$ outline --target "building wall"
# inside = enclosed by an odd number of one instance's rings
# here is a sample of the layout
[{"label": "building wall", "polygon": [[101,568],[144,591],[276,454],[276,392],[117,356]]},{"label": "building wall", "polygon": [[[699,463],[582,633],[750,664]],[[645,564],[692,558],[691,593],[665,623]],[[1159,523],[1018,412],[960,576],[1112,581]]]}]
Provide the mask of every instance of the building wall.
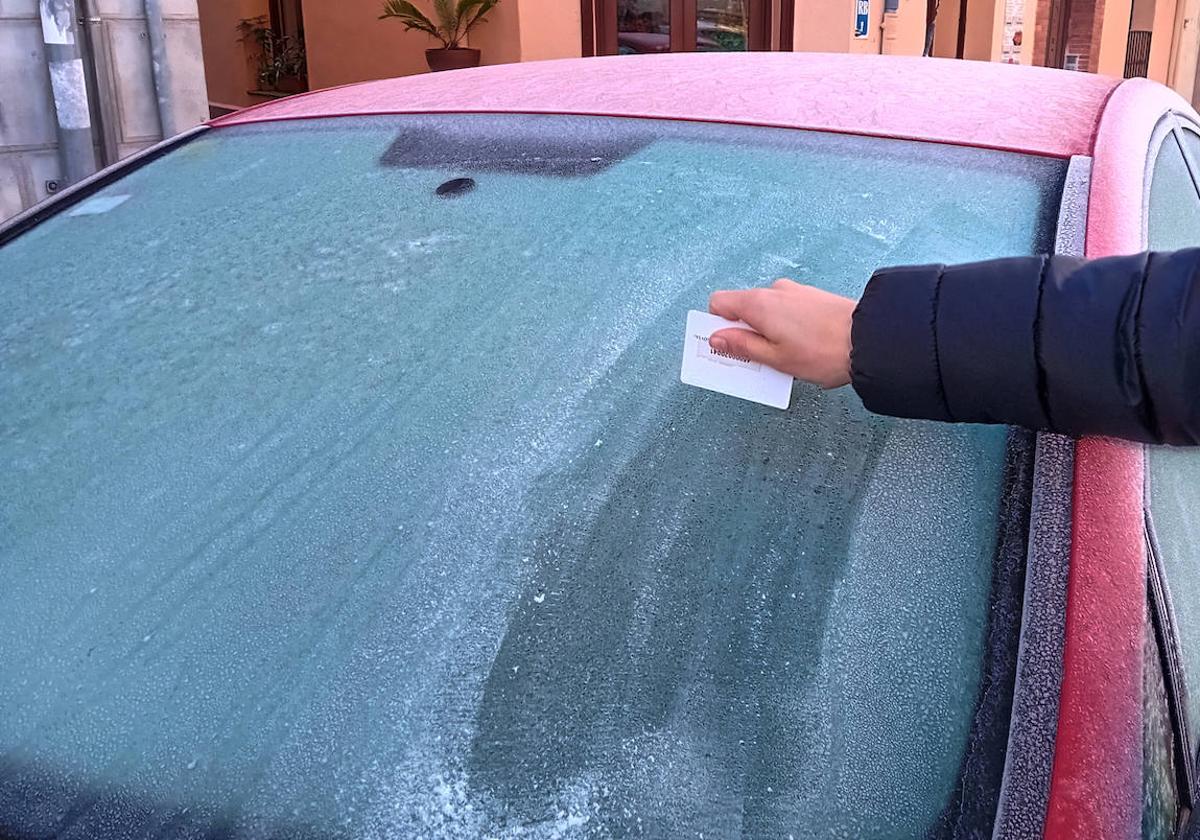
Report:
[{"label": "building wall", "polygon": [[940,0],[935,22],[935,34],[933,50],[933,56],[953,58],[957,55],[957,35],[960,16],[960,0]]},{"label": "building wall", "polygon": [[[1185,84],[1181,85],[1173,71],[1182,60],[1194,74],[1195,58],[1182,57],[1185,53],[1194,56],[1200,47],[1193,34],[1181,37],[1180,25],[1195,27],[1195,13],[1200,7],[1194,0],[1070,0],[1066,53],[1080,55],[1079,69],[1117,77],[1123,77],[1129,33],[1132,29],[1152,31],[1148,78],[1176,87],[1189,100],[1193,91]],[[1037,0],[1033,53],[1034,63],[1042,63],[1045,57],[1051,0]],[[1190,18],[1181,2],[1193,10]],[[1190,35],[1191,43],[1184,43]]]},{"label": "building wall", "polygon": [[1132,11],[1130,23],[1130,30],[1152,30],[1157,3],[1153,0],[1134,0],[1132,7]]},{"label": "building wall", "polygon": [[1151,46],[1148,77],[1167,84],[1169,77],[1174,24],[1177,4],[1176,0],[1157,0],[1153,6],[1153,15],[1148,29],[1152,30]]},{"label": "building wall", "polygon": [[[1066,52],[1080,55],[1080,69],[1122,76],[1131,15],[1133,27],[1153,30],[1149,77],[1171,84],[1190,98],[1200,74],[1200,0],[1061,0],[1071,4]],[[437,42],[417,32],[406,33],[398,22],[377,20],[383,0],[303,0],[311,87],[318,88],[364,80],[426,72],[424,50]],[[884,14],[884,0],[872,0],[867,38],[854,39],[855,0],[797,0],[793,40],[795,50],[920,55],[924,45],[926,0],[900,0],[897,11]],[[574,0],[504,0],[469,38],[469,46],[481,49],[485,64],[579,56],[581,49],[580,4]],[[233,29],[239,19],[265,13],[267,0],[199,0],[211,100],[241,106],[255,101],[245,92],[254,87],[253,66]],[[1001,61],[1005,34],[1006,0],[967,0],[967,22],[963,50],[966,59]],[[1023,0],[1021,63],[1042,64],[1045,59],[1051,3],[1058,0]],[[960,0],[940,0],[933,54],[949,58],[957,55]],[[424,11],[431,12],[432,0],[415,0]]]},{"label": "building wall", "polygon": [[[481,49],[481,64],[499,64],[515,62],[522,60],[522,3],[503,0],[470,35],[470,47]],[[562,36],[564,40],[569,35],[564,32]]]},{"label": "building wall", "polygon": [[[999,61],[1004,33],[1005,0],[967,0],[966,26],[963,39],[963,58],[968,60]],[[936,21],[933,56],[952,58],[958,56],[958,36],[961,7],[959,0],[941,0]]]},{"label": "building wall", "polygon": [[843,52],[866,54],[900,54],[919,55],[923,52],[925,25],[925,0],[899,0],[898,11],[885,13],[885,0],[870,0],[870,11],[866,38],[854,38],[856,11],[854,0],[797,0],[793,38],[794,50],[806,52]]},{"label": "building wall", "polygon": [[1200,91],[1197,76],[1200,71],[1200,11],[1200,0],[1179,0],[1176,5],[1172,34],[1172,48],[1166,71],[1167,75],[1166,83],[1175,89],[1186,99],[1195,103],[1194,97]]},{"label": "building wall", "polygon": [[[570,0],[507,0],[495,8],[497,12],[519,11],[521,38],[521,61],[580,57],[582,44],[581,15],[581,4]],[[479,31],[481,36],[486,36],[493,21],[489,20]]]},{"label": "building wall", "polygon": [[1005,27],[1006,0],[970,0],[966,43],[964,57],[970,59],[988,61],[999,61],[1001,57]]},{"label": "building wall", "polygon": [[248,46],[241,42],[237,26],[240,21],[268,14],[268,0],[200,0],[200,31],[210,103],[230,107],[242,107],[263,101],[252,96],[247,92],[258,87],[254,62]]},{"label": "building wall", "polygon": [[[378,20],[383,4],[382,0],[303,0],[303,7],[310,88],[315,89],[362,81],[427,72],[423,50],[440,45],[432,37],[419,32],[406,32],[400,22],[394,19]],[[413,0],[425,14],[432,14],[431,0]]]},{"label": "building wall", "polygon": [[1020,53],[1020,64],[1029,66],[1034,64],[1034,46],[1035,42],[1034,31],[1038,4],[1037,0],[1023,0],[1022,27],[1022,41]]},{"label": "building wall", "polygon": [[[314,89],[367,80],[428,72],[424,51],[440,45],[434,38],[418,32],[406,32],[398,20],[378,20],[383,0],[303,0],[310,87]],[[565,57],[578,57],[581,53],[580,5],[566,0],[504,0],[469,36],[467,45],[481,50],[483,64]],[[432,17],[432,0],[415,0],[417,7]]]},{"label": "building wall", "polygon": [[36,0],[0,2],[0,89],[4,107],[0,114],[0,221],[48,197],[47,183],[59,179],[62,174],[57,154],[56,115],[43,41],[42,28]]},{"label": "building wall", "polygon": [[1093,73],[1096,69],[1097,56],[1093,56],[1093,45],[1103,20],[1102,16],[1097,15],[1097,4],[1104,0],[1070,0],[1066,40],[1065,55],[1078,55],[1077,70]]},{"label": "building wall", "polygon": [[[853,39],[853,0],[800,0],[795,17],[794,47],[795,51],[818,52],[847,52]],[[882,0],[872,0],[872,12],[876,5],[882,6]]]},{"label": "building wall", "polygon": [[1100,46],[1092,69],[1095,72],[1120,78],[1124,76],[1124,72],[1130,20],[1132,9],[1132,0],[1097,0],[1096,7],[1097,24],[1095,28],[1095,43]]},{"label": "building wall", "polygon": [[[840,3],[843,22],[841,26],[848,44],[838,51],[862,54],[880,54],[882,34],[881,27],[884,16],[884,0],[869,0],[869,18],[866,38],[854,38],[854,28],[856,15],[855,3],[852,1]],[[797,16],[802,16],[804,11],[804,0],[800,0]]]},{"label": "building wall", "polygon": [[924,49],[926,4],[924,0],[899,0],[898,12],[883,14],[883,52],[887,54],[908,55],[921,55]]},{"label": "building wall", "polygon": [[[1045,57],[1048,43],[1049,23],[1052,0],[1033,0],[1031,9],[1027,6],[1026,31],[1026,40],[1030,42],[1031,58],[1031,64],[1041,66],[1045,64]],[[1033,12],[1032,18],[1028,17],[1029,11]]]},{"label": "building wall", "polygon": [[[50,72],[37,0],[0,0],[0,141],[0,221],[40,201],[62,186],[72,171],[107,165],[163,139],[163,129],[185,131],[207,118],[207,100],[196,0],[167,0],[162,6],[165,40],[163,57],[169,79],[165,111],[160,111],[144,6],[139,0],[90,0],[84,22],[74,27],[73,37],[82,39],[84,25],[92,48],[84,53],[79,68],[90,84],[83,107],[59,115],[50,82]],[[94,160],[78,160],[65,169],[59,131],[59,117],[70,118],[70,130],[89,132],[94,148]]]}]

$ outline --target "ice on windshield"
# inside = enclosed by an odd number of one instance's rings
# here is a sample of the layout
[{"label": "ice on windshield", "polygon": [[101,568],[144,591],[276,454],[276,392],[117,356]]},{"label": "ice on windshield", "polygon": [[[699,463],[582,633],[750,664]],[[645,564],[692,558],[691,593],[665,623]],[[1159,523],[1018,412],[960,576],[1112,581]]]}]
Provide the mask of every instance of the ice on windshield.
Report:
[{"label": "ice on windshield", "polygon": [[[1047,249],[1062,163],[969,149],[777,130],[579,118],[464,116],[330,120],[214,130],[102,190],[92,213],[58,216],[0,249],[0,674],[0,826],[38,836],[121,824],[129,837],[225,831],[234,836],[501,838],[921,836],[940,818],[958,779],[980,679],[1005,430],[896,421],[868,415],[852,392],[798,387],[786,414],[679,384],[683,317],[715,288],[761,284],[783,275],[855,295],[878,264],[982,258]],[[462,159],[404,157],[397,138],[495,135],[497,147],[534,126],[544,137],[584,136],[610,162],[567,172],[471,164],[488,146],[475,142]],[[471,176],[475,189],[445,198],[437,186]]]}]

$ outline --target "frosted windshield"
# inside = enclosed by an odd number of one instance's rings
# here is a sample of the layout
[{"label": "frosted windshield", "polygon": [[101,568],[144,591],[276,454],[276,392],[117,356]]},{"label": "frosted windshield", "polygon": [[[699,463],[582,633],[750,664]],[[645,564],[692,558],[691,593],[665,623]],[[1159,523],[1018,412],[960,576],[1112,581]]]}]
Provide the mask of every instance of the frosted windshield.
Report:
[{"label": "frosted windshield", "polygon": [[0,834],[87,836],[119,824],[124,836],[346,837],[921,837],[951,805],[980,683],[1005,430],[896,421],[868,415],[852,392],[797,387],[788,413],[681,386],[678,375],[685,310],[705,307],[709,291],[791,277],[857,295],[874,267],[895,262],[974,259],[1048,249],[1063,162],[953,147],[770,129],[584,118],[464,116],[309,121],[212,130],[0,247]]}]

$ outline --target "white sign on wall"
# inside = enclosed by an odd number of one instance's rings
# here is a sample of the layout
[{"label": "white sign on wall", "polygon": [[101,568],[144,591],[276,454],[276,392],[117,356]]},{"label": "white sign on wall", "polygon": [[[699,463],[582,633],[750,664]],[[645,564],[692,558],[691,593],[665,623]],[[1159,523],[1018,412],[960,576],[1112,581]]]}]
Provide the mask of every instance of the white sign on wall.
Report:
[{"label": "white sign on wall", "polygon": [[870,0],[855,0],[855,22],[854,37],[857,39],[863,39],[868,37],[870,14]]},{"label": "white sign on wall", "polygon": [[1004,33],[1001,51],[1001,62],[1012,64],[1020,64],[1023,36],[1023,20],[1025,4],[1025,0],[1006,0]]}]

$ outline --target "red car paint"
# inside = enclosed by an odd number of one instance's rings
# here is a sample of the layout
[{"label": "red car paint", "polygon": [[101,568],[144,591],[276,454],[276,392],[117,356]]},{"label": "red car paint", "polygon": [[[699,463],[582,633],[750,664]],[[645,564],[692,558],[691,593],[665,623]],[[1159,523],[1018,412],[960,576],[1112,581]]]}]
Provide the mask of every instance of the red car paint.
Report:
[{"label": "red car paint", "polygon": [[[1070,838],[1123,838],[1140,836],[1140,799],[1129,795],[1142,789],[1142,657],[1146,602],[1146,556],[1143,535],[1143,457],[1141,447],[1110,440],[1086,438],[1076,448],[1073,539],[1069,578],[1063,682],[1055,759],[1045,837],[1055,840]],[[1180,98],[1161,86],[1138,78],[1117,86],[1099,117],[1094,146],[1085,253],[1091,258],[1137,252],[1145,249],[1144,184],[1154,127],[1165,113],[1192,111]]]},{"label": "red car paint", "polygon": [[[1124,81],[1088,74],[978,62],[917,58],[802,54],[712,55],[679,54],[528,63],[368,83],[292,97],[213,120],[214,127],[292,119],[409,113],[542,113],[640,117],[775,126],[956,144],[1059,157],[1093,156],[1085,253],[1091,258],[1145,249],[1144,194],[1151,139],[1158,120],[1175,111],[1200,121],[1185,101],[1160,85],[1139,79]],[[1146,560],[1143,536],[1143,459],[1141,447],[1093,437],[1080,441],[1076,453],[1073,527],[1059,721],[1045,835],[1050,840],[1136,837],[1140,835],[1143,641],[1146,601]]]},{"label": "red car paint", "polygon": [[1090,153],[1098,116],[1118,80],[1082,73],[1067,75],[1060,71],[945,59],[788,53],[708,54],[623,56],[491,66],[464,71],[451,78],[433,74],[379,81],[290,97],[218,118],[210,125],[221,126],[286,119],[407,113],[546,113],[661,118],[799,128],[941,142],[1064,157]]}]

